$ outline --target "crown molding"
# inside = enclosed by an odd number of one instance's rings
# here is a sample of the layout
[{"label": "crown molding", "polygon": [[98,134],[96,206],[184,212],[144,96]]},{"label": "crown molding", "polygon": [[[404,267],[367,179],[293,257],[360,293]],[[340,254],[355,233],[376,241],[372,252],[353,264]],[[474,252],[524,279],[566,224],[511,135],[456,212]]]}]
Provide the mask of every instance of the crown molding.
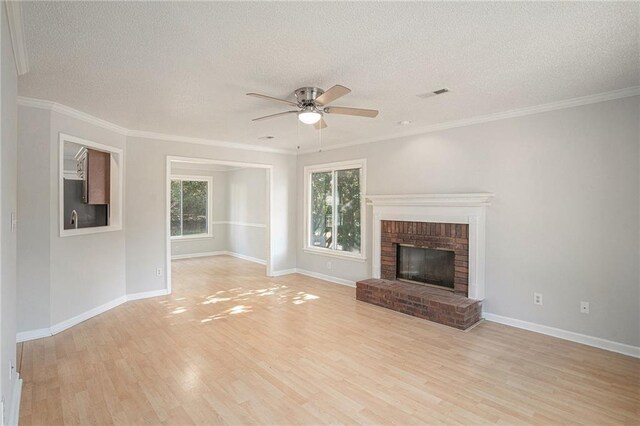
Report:
[{"label": "crown molding", "polygon": [[18,105],[28,107],[49,110],[65,115],[114,132],[123,135],[127,135],[130,131],[123,127],[83,112],[55,102],[44,100],[20,96],[18,96],[17,101]]},{"label": "crown molding", "polygon": [[297,155],[296,151],[292,149],[282,149],[245,144],[233,142],[166,134],[147,131],[131,130],[59,103],[40,99],[18,96],[17,101],[18,105],[28,107],[49,110],[110,130],[116,133],[130,137],[196,144],[214,146],[234,149],[273,153],[292,155]]},{"label": "crown molding", "polygon": [[[323,151],[327,151],[365,144],[431,133],[445,130],[541,113],[640,95],[640,86],[632,86],[632,87],[544,104],[458,120],[435,124],[412,131],[400,133],[390,137],[379,137],[359,140],[348,143],[331,145],[323,147]],[[317,149],[312,149],[297,151],[293,149],[281,149],[234,142],[224,141],[136,130],[131,130],[64,105],[50,101],[26,97],[18,96],[18,105],[55,111],[110,130],[131,137],[197,144],[252,151],[293,155],[316,153]]]},{"label": "crown molding", "polygon": [[[458,120],[434,124],[418,129],[397,134],[392,137],[378,137],[359,140],[347,143],[323,146],[322,151],[327,151],[365,144],[400,138],[421,135],[456,128],[463,127],[495,121],[531,115],[552,111],[597,103],[640,95],[640,86],[634,86],[626,88],[559,101],[501,112],[484,115]],[[316,149],[299,150],[299,154],[306,154],[319,152]]]},{"label": "crown molding", "polygon": [[234,142],[223,141],[192,137],[159,133],[147,131],[130,130],[127,136],[149,139],[188,143],[206,145],[234,149],[273,153],[292,155],[297,155],[296,151],[292,149],[281,149]]},{"label": "crown molding", "polygon": [[5,1],[4,4],[7,11],[7,20],[9,23],[9,34],[11,34],[11,44],[13,48],[13,56],[16,61],[16,70],[19,76],[29,72],[29,58],[27,54],[27,44],[24,33],[24,21],[22,18],[22,2],[16,1]]}]

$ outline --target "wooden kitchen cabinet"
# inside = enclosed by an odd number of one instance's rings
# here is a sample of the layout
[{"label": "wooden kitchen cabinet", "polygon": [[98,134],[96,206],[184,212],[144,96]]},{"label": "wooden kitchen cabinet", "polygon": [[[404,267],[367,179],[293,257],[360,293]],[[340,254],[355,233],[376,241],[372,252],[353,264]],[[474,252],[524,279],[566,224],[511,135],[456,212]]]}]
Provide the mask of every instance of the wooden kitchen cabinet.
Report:
[{"label": "wooden kitchen cabinet", "polygon": [[85,188],[86,203],[91,204],[110,204],[110,176],[111,154],[109,153],[91,149],[87,149],[86,166]]}]

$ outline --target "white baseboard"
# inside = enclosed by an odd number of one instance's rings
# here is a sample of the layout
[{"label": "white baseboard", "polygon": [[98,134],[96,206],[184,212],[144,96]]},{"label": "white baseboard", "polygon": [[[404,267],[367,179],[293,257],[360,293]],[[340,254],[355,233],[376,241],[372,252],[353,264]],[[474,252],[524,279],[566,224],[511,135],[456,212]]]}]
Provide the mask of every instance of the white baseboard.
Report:
[{"label": "white baseboard", "polygon": [[355,281],[349,280],[344,279],[323,274],[319,273],[298,268],[296,268],[296,273],[315,278],[330,282],[347,286],[351,287],[355,287]]},{"label": "white baseboard", "polygon": [[486,320],[511,326],[571,341],[630,356],[640,359],[640,347],[629,345],[587,335],[538,324],[485,312],[483,316]]},{"label": "white baseboard", "polygon": [[294,268],[290,269],[277,271],[272,271],[271,276],[272,277],[278,277],[292,274],[296,273],[296,268]]},{"label": "white baseboard", "polygon": [[18,343],[37,339],[51,336],[51,332],[50,328],[40,328],[42,329],[30,330],[31,331],[18,332],[16,336],[16,342]]},{"label": "white baseboard", "polygon": [[219,251],[209,252],[194,253],[190,254],[172,255],[170,259],[175,260],[193,258],[214,256],[218,256],[225,255],[234,257],[249,261],[263,265],[266,265],[266,260],[260,259],[253,257],[248,256],[238,253],[230,251],[224,250]]},{"label": "white baseboard", "polygon": [[56,334],[98,315],[118,306],[126,302],[127,300],[126,296],[122,296],[83,313],[61,322],[50,327],[52,335]]},{"label": "white baseboard", "polygon": [[135,293],[126,295],[126,300],[129,301],[137,300],[167,295],[171,293],[166,289],[162,289],[160,290],[156,290],[144,292]]},{"label": "white baseboard", "polygon": [[16,333],[16,342],[23,342],[51,336],[59,333],[71,327],[98,315],[116,307],[128,301],[130,301],[166,295],[171,293],[166,289],[130,294],[118,298],[78,315],[54,325],[49,328],[44,328]]},{"label": "white baseboard", "polygon": [[253,257],[247,256],[239,253],[228,251],[226,251],[225,254],[234,257],[245,260],[263,265],[266,265],[266,260],[260,259]]},{"label": "white baseboard", "polygon": [[202,257],[217,256],[222,255],[226,255],[229,253],[226,251],[214,251],[212,252],[204,252],[196,253],[184,254],[172,255],[170,259],[174,260],[193,258]]},{"label": "white baseboard", "polygon": [[16,379],[14,383],[11,407],[10,407],[8,420],[7,424],[10,426],[18,426],[19,416],[20,404],[22,388],[23,381],[18,373],[16,373]]}]

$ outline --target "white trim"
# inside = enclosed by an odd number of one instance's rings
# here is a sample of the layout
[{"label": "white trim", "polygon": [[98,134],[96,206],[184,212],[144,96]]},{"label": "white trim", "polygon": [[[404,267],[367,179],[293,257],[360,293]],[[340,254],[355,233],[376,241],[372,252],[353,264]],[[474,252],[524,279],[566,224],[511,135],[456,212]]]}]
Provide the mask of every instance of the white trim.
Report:
[{"label": "white trim", "polygon": [[149,291],[130,294],[126,294],[126,300],[131,301],[161,296],[165,296],[169,294],[167,289],[161,289],[159,290],[155,290]]},{"label": "white trim", "polygon": [[367,205],[378,206],[395,206],[399,205],[406,206],[457,206],[466,207],[486,206],[490,205],[495,194],[489,193],[461,193],[459,194],[410,194],[388,195],[366,195]]},{"label": "white trim", "polygon": [[[95,142],[60,132],[59,135],[59,153],[58,188],[59,236],[64,237],[117,231],[121,231],[123,219],[124,181],[123,169],[124,167],[124,153],[123,149]],[[117,183],[114,187],[112,178],[111,191],[112,202],[109,211],[109,225],[96,227],[72,229],[64,229],[64,146],[65,142],[75,143],[106,152],[111,153],[111,163],[117,165]]]},{"label": "white trim", "polygon": [[42,329],[31,330],[17,333],[16,340],[17,343],[33,340],[41,338],[52,336],[50,328],[40,328]]},{"label": "white trim", "polygon": [[122,135],[128,135],[128,129],[115,124],[61,104],[50,101],[40,99],[18,96],[17,99],[17,104],[21,106],[49,110],[77,119],[96,126],[101,127]]},{"label": "white trim", "polygon": [[272,201],[274,196],[273,165],[269,164],[243,162],[191,157],[174,156],[168,155],[166,161],[165,177],[166,181],[165,206],[165,234],[166,242],[165,251],[166,283],[169,294],[172,288],[171,247],[172,240],[170,236],[170,179],[172,167],[172,162],[203,164],[213,164],[224,165],[242,168],[258,168],[267,170],[266,177],[266,186],[267,222],[270,226],[266,226],[266,261],[261,259],[249,258],[246,260],[255,260],[266,263],[266,275],[271,276],[272,267],[273,261],[272,256],[275,251],[271,230],[275,221],[275,215],[272,211],[276,204]]},{"label": "white trim", "polygon": [[[631,86],[631,87],[553,102],[489,114],[472,117],[464,119],[438,123],[416,129],[398,133],[392,136],[375,137],[358,140],[346,143],[323,146],[322,151],[326,151],[382,141],[393,140],[404,137],[416,136],[440,131],[507,119],[514,118],[581,106],[640,95],[640,86]],[[300,150],[297,154],[303,154],[318,153],[317,147],[304,150]]]},{"label": "white trim", "polygon": [[279,277],[296,273],[296,268],[294,268],[290,269],[277,271],[273,271],[271,275],[269,276],[274,277]]},{"label": "white trim", "polygon": [[[336,144],[323,147],[323,151],[333,150],[358,145],[430,133],[438,131],[535,114],[586,105],[640,95],[640,85],[631,87],[549,103],[463,119],[435,124],[420,128],[387,136],[363,139],[341,144]],[[189,143],[223,147],[234,149],[295,155],[317,153],[316,147],[305,150],[281,149],[256,145],[183,136],[136,130],[130,130],[118,125],[61,104],[50,101],[20,96],[17,99],[18,105],[55,111],[110,130],[127,136],[168,141]],[[20,2],[4,2],[6,4]]]},{"label": "white trim", "polygon": [[24,24],[22,8],[22,3],[19,1],[5,1],[4,3],[6,8],[8,24],[15,61],[16,70],[19,77],[20,76],[26,74],[29,70],[28,56],[26,46],[26,39],[24,29]]},{"label": "white trim", "polygon": [[261,259],[241,254],[236,252],[226,251],[226,255],[241,259],[252,262],[262,265],[266,265],[267,264],[266,260]]},{"label": "white trim", "polygon": [[303,251],[310,254],[324,256],[349,260],[362,263],[366,262],[366,258],[361,255],[363,254],[353,254],[349,252],[345,252],[341,251],[317,247],[304,247]]},{"label": "white trim", "polygon": [[[311,254],[338,257],[343,259],[363,262],[366,261],[367,235],[366,205],[365,201],[367,172],[367,162],[365,158],[356,159],[337,162],[308,165],[304,167],[304,196],[303,200],[304,218],[304,225],[303,251]],[[324,172],[333,172],[341,170],[353,169],[360,168],[360,192],[361,202],[360,211],[361,215],[360,228],[361,237],[360,246],[360,253],[355,253],[347,252],[331,249],[316,247],[310,245],[311,202],[310,177],[311,173]]]},{"label": "white trim", "polygon": [[128,297],[124,296],[121,296],[109,302],[91,309],[90,310],[53,325],[50,328],[52,336],[53,335],[57,334],[67,329],[116,307],[126,302]]},{"label": "white trim", "polygon": [[10,408],[9,413],[7,424],[9,426],[18,426],[19,422],[19,416],[21,397],[23,381],[20,377],[20,373],[16,373],[16,380],[15,378],[12,394],[12,403]]},{"label": "white trim", "polygon": [[218,224],[222,224],[238,226],[254,227],[261,228],[266,228],[266,224],[254,223],[245,222],[233,221],[220,221],[214,223]]},{"label": "white trim", "polygon": [[344,279],[323,274],[312,271],[307,270],[298,268],[295,268],[296,273],[329,282],[333,283],[347,286],[355,288],[355,281]]},{"label": "white trim", "polygon": [[262,152],[283,154],[292,155],[296,155],[297,151],[289,149],[283,149],[233,142],[199,138],[184,136],[152,132],[148,131],[130,130],[127,136],[149,139],[161,140],[173,142],[179,142],[196,144],[214,146],[233,149],[246,150]]},{"label": "white trim", "polygon": [[385,220],[469,224],[468,246],[469,254],[468,297],[477,300],[483,300],[485,296],[485,239],[486,209],[494,195],[486,192],[475,194],[418,194],[396,195],[367,195],[368,204],[373,206],[372,278],[381,278],[381,221]]},{"label": "white trim", "polygon": [[486,320],[534,332],[590,346],[626,355],[640,359],[640,347],[629,345],[565,330],[534,323],[512,318],[485,312],[483,316]]},{"label": "white trim", "polygon": [[[174,241],[198,239],[209,238],[213,238],[213,226],[214,224],[212,220],[213,214],[213,177],[211,176],[185,175],[173,174],[170,177],[171,180],[188,181],[198,181],[207,182],[207,233],[185,235],[171,236],[169,237]],[[182,199],[182,193],[181,195],[181,201]]]},{"label": "white trim", "polygon": [[54,325],[49,328],[44,328],[16,333],[16,339],[17,343],[53,336],[80,323],[103,313],[129,301],[167,295],[170,294],[167,289],[162,289],[150,291],[130,294],[119,297],[111,301],[78,315]]},{"label": "white trim", "polygon": [[221,250],[222,251],[207,252],[193,253],[173,255],[171,257],[172,260],[176,260],[193,258],[204,257],[216,256],[227,255],[228,253],[227,251]]}]

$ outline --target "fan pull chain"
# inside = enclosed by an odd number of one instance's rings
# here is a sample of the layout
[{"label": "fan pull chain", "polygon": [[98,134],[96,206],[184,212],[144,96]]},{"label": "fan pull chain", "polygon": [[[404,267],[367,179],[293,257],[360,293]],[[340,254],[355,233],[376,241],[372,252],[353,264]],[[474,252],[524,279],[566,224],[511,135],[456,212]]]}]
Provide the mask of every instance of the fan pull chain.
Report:
[{"label": "fan pull chain", "polygon": [[322,136],[323,130],[321,126],[319,130],[318,129],[319,139],[319,151],[317,152],[322,152]]}]

